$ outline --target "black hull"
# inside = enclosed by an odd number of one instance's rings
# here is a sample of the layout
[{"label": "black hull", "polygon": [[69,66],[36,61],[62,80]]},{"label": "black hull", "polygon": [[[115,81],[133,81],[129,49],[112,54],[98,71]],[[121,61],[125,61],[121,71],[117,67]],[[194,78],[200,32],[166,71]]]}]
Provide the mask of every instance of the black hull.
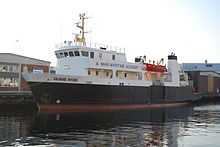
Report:
[{"label": "black hull", "polygon": [[68,104],[66,105],[77,104],[128,104],[126,105],[135,104],[158,104],[171,103],[188,102],[193,100],[194,98],[191,87],[176,87],[154,86],[149,87],[133,86],[100,85],[84,84],[79,84],[57,83],[39,83],[29,82],[34,97],[38,104]]}]

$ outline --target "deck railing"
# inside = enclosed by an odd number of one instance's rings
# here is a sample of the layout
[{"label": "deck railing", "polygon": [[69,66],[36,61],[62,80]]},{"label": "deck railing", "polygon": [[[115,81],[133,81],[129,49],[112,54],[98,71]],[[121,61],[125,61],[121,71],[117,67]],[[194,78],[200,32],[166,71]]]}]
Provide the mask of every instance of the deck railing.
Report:
[{"label": "deck railing", "polygon": [[123,53],[124,54],[125,52],[125,48],[121,48],[116,46],[109,45],[97,43],[90,43],[92,42],[85,44],[87,45],[79,44],[75,43],[71,41],[68,41],[58,44],[55,45],[55,48],[59,49],[74,48],[86,48],[99,49],[109,51],[114,51],[119,53]]}]

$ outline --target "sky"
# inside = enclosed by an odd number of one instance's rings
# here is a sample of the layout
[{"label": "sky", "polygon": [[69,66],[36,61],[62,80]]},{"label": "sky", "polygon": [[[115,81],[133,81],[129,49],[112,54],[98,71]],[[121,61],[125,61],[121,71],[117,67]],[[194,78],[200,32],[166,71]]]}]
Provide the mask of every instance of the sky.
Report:
[{"label": "sky", "polygon": [[87,42],[98,43],[125,48],[128,61],[133,62],[136,56],[146,55],[148,59],[156,60],[162,58],[166,58],[169,53],[174,52],[178,57],[178,62],[193,62],[202,63],[206,60],[211,63],[220,63],[220,0],[0,0],[0,52],[13,53],[26,56],[44,60],[51,61],[53,66],[57,63],[54,53],[56,45],[66,40],[73,40],[73,33],[79,33],[73,24],[78,21],[78,15],[85,12],[89,18],[87,21],[86,26],[88,32],[87,37]]}]

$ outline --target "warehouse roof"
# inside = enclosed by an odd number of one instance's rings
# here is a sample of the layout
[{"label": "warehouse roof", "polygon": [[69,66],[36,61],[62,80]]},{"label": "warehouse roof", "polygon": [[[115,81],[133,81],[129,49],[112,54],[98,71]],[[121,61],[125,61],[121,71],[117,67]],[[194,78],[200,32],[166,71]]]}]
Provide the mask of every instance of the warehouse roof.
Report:
[{"label": "warehouse roof", "polygon": [[184,71],[213,71],[219,73],[220,73],[220,63],[182,63],[182,67]]},{"label": "warehouse roof", "polygon": [[40,65],[44,65],[48,66],[51,64],[49,63],[51,62],[42,60],[29,57],[24,56],[11,53],[0,53],[0,62],[6,63],[10,63],[25,64],[29,64]]}]

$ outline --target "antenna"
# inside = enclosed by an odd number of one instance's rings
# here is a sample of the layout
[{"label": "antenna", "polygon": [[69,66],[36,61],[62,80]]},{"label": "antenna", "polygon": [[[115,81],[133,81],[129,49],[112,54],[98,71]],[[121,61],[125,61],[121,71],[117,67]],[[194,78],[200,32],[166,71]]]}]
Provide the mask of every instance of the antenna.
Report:
[{"label": "antenna", "polygon": [[86,45],[85,33],[89,33],[87,32],[85,32],[85,19],[88,19],[88,17],[86,17],[85,13],[80,13],[82,14],[79,14],[80,21],[74,24],[76,24],[76,27],[80,29],[80,34],[75,34],[75,38],[74,41],[75,43],[79,43],[84,46]]}]

